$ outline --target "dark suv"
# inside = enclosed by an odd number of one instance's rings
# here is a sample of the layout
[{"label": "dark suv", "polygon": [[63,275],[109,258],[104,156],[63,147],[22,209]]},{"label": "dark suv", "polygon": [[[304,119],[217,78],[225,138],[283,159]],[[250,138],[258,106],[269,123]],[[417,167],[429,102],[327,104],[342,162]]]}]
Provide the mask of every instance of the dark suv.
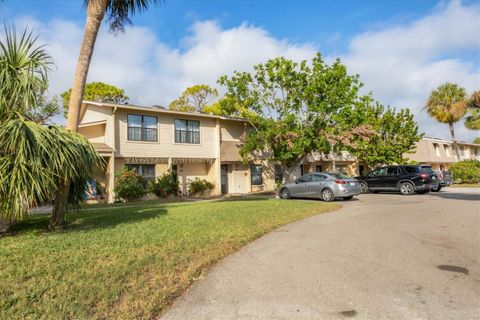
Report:
[{"label": "dark suv", "polygon": [[356,177],[360,182],[361,190],[363,194],[369,191],[375,192],[386,191],[399,191],[405,195],[410,195],[415,192],[420,193],[426,193],[433,189],[437,189],[439,182],[436,174],[429,166],[413,165],[392,165],[377,168],[365,176],[360,177]]}]

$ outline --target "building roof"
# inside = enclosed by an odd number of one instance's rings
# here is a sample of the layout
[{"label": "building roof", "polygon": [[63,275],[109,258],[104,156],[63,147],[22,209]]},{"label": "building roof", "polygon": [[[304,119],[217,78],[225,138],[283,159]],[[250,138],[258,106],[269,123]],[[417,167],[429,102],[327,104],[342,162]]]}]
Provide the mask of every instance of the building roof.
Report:
[{"label": "building roof", "polygon": [[[423,137],[422,140],[430,141],[435,142],[443,143],[447,144],[451,144],[454,142],[451,140],[444,139],[429,137]],[[480,147],[480,144],[471,143],[462,141],[457,141],[457,144],[463,145],[467,145],[476,146]]]},{"label": "building roof", "polygon": [[102,153],[108,152],[112,152],[115,150],[104,143],[92,143],[92,144],[97,152],[104,152]]},{"label": "building roof", "polygon": [[86,104],[114,108],[119,108],[133,110],[139,110],[159,113],[179,115],[190,116],[195,116],[208,118],[212,118],[224,120],[228,120],[246,122],[247,120],[241,118],[235,117],[230,117],[217,115],[210,113],[194,112],[190,112],[178,111],[167,109],[161,106],[156,105],[154,106],[141,106],[128,104],[128,105],[110,103],[106,103],[91,101],[87,101],[85,100],[81,103]]}]

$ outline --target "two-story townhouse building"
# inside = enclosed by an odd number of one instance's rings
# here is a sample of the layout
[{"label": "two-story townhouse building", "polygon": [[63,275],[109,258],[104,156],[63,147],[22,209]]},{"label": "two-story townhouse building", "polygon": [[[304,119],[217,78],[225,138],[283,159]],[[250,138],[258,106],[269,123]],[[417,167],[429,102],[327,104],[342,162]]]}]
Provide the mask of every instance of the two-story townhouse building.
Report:
[{"label": "two-story townhouse building", "polygon": [[270,181],[268,168],[261,163],[248,165],[243,162],[239,152],[240,140],[246,129],[245,120],[201,113],[183,112],[170,110],[159,107],[146,107],[130,105],[122,105],[85,101],[82,105],[78,132],[88,138],[107,163],[105,170],[97,172],[96,181],[105,197],[111,203],[114,199],[114,176],[125,166],[135,168],[143,177],[145,181],[157,178],[170,169],[177,173],[181,193],[186,193],[189,181],[197,177],[211,181],[215,185],[212,195],[224,193],[247,193],[253,191],[274,188],[264,181]]},{"label": "two-story townhouse building", "polygon": [[[245,120],[203,113],[173,111],[160,107],[149,107],[103,103],[85,101],[82,105],[80,119],[79,132],[88,138],[106,161],[107,165],[104,171],[97,172],[96,179],[102,193],[109,202],[114,201],[114,176],[125,166],[133,167],[141,174],[146,182],[162,175],[169,169],[175,172],[180,185],[180,191],[186,195],[189,181],[198,177],[212,182],[214,186],[211,195],[231,193],[235,194],[274,190],[276,183],[283,180],[284,175],[280,165],[269,163],[264,155],[255,155],[247,164],[243,162],[239,152],[242,136],[248,132],[248,126]],[[337,171],[353,176],[365,173],[370,169],[347,152],[328,154],[318,152],[307,156],[299,167],[289,177],[296,178],[308,172]],[[451,141],[431,138],[424,138],[417,143],[415,153],[405,154],[405,158],[432,165],[435,170],[448,169],[449,165],[457,161]],[[480,159],[480,145],[459,143],[461,159]]]},{"label": "two-story townhouse building", "polygon": [[[411,154],[405,154],[404,157],[422,164],[430,164],[434,170],[448,170],[450,165],[458,161],[455,149],[452,141],[443,139],[425,137],[417,143],[415,152]],[[476,144],[464,142],[457,142],[458,148],[459,148],[460,160],[475,159],[480,161],[480,144]]]}]

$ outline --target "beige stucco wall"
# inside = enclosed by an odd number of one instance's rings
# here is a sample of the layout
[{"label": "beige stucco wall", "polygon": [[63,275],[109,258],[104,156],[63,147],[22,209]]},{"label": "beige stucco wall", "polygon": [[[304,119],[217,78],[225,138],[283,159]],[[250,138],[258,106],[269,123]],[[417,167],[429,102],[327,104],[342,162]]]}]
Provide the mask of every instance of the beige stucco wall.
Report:
[{"label": "beige stucco wall", "polygon": [[[215,119],[206,118],[191,116],[180,116],[178,117],[168,114],[132,110],[130,111],[118,109],[116,113],[116,152],[117,156],[128,157],[155,157],[200,158],[215,158],[218,148],[215,142],[217,136]],[[127,114],[133,114],[157,116],[157,126],[158,142],[134,141],[127,141]],[[200,121],[200,144],[174,143],[174,119],[183,119]]]},{"label": "beige stucco wall", "polygon": [[245,126],[244,122],[226,120],[222,120],[220,121],[221,127],[221,140],[224,141],[239,141],[245,130]]},{"label": "beige stucco wall", "polygon": [[177,165],[177,175],[180,189],[183,194],[187,194],[188,182],[193,180],[197,177],[201,179],[207,179],[208,172],[207,167],[209,165],[202,163],[191,163],[187,164],[181,164]]},{"label": "beige stucco wall", "polygon": [[[114,135],[113,137],[114,127],[114,118],[112,112],[112,108],[108,107],[93,105],[88,104],[86,109],[80,121],[80,124],[85,124],[97,122],[105,121],[104,128],[104,138],[102,139],[98,136],[96,137],[97,141],[90,140],[93,142],[97,142],[104,143],[113,148],[114,147],[113,143]],[[83,134],[83,131],[87,132],[87,134],[97,134],[86,128],[93,128],[91,127],[85,127],[83,128],[79,128],[79,132]],[[98,130],[97,128],[92,130]]]},{"label": "beige stucco wall", "polygon": [[95,143],[105,143],[105,130],[106,124],[101,124],[92,126],[84,127],[80,127],[78,128],[78,132],[86,137],[90,142]]}]

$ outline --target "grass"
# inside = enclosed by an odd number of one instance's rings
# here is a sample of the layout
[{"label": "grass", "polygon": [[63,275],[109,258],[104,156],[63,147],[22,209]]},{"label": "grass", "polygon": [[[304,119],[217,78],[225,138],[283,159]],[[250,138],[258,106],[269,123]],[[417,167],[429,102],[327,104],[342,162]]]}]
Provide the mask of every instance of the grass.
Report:
[{"label": "grass", "polygon": [[313,201],[284,201],[276,199],[246,199],[224,201],[167,203],[151,202],[130,207],[101,208],[68,215],[69,227],[63,231],[47,232],[48,215],[35,216],[13,227],[12,233],[0,239],[0,319],[49,319],[72,318],[130,319],[135,318],[149,319],[158,317],[173,300],[182,293],[197,279],[204,276],[209,267],[222,258],[236,251],[247,243],[282,225],[313,215],[338,208],[338,204]]},{"label": "grass", "polygon": [[448,187],[459,188],[480,188],[480,184],[478,183],[467,183],[457,184],[458,183],[451,185]]}]

